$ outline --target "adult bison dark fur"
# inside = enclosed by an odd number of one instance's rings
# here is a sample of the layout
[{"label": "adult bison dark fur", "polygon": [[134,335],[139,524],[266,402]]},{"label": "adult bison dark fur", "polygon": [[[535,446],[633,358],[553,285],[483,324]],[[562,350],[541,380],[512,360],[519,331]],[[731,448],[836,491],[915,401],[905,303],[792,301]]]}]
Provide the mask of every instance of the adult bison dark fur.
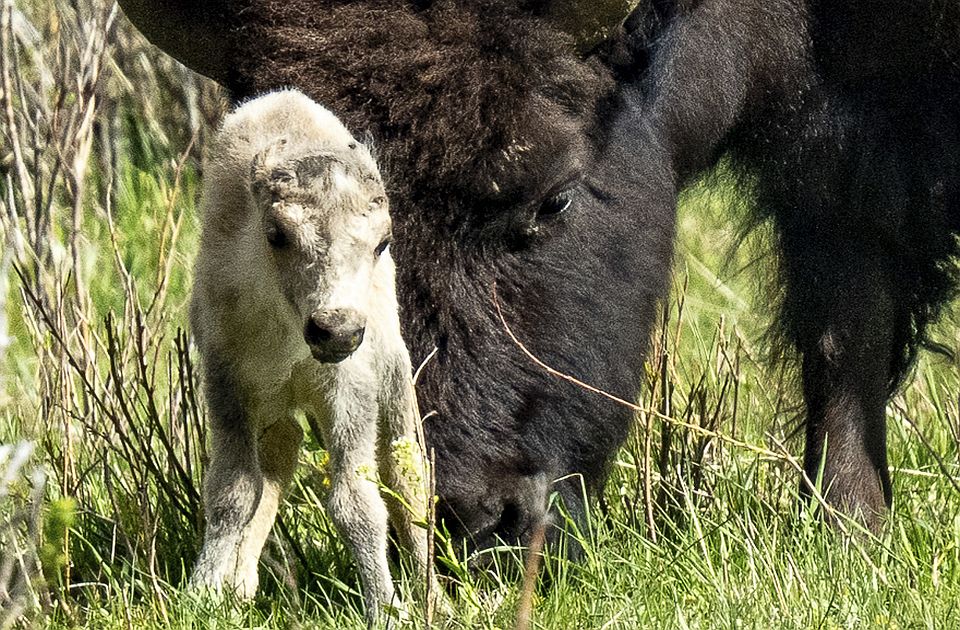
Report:
[{"label": "adult bison dark fur", "polygon": [[892,494],[886,455],[885,405],[910,368],[927,328],[955,287],[960,199],[960,5],[944,0],[903,3],[887,0],[856,0],[845,3],[748,0],[659,4],[654,13],[667,23],[653,40],[640,31],[627,38],[635,58],[624,74],[646,83],[646,119],[674,157],[673,170],[681,182],[726,154],[752,188],[758,219],[771,218],[776,229],[783,296],[781,327],[802,361],[802,385],[807,408],[805,466],[808,477],[815,480],[821,468],[826,496],[832,503],[876,528]]},{"label": "adult bison dark fur", "polygon": [[189,65],[220,80],[237,99],[280,86],[297,86],[376,139],[395,214],[398,281],[405,333],[415,362],[438,348],[419,385],[423,410],[437,410],[426,425],[429,446],[435,449],[443,516],[453,531],[477,545],[520,537],[544,517],[545,494],[555,489],[576,517],[585,511],[580,485],[593,494],[602,486],[607,463],[629,429],[630,412],[548,376],[531,364],[505,336],[490,298],[494,284],[512,327],[536,354],[560,369],[629,399],[637,391],[643,351],[669,267],[676,195],[685,183],[726,155],[752,193],[758,216],[772,219],[778,232],[783,298],[782,330],[800,353],[808,413],[805,470],[814,479],[822,465],[827,499],[876,526],[891,495],[885,449],[884,405],[912,361],[927,325],[951,291],[958,222],[960,8],[948,0],[823,2],[818,0],[642,0],[620,27],[591,29],[609,37],[575,40],[561,29],[573,10],[636,4],[624,1],[478,0],[208,0],[204,2],[127,0],[121,2],[148,36]]}]

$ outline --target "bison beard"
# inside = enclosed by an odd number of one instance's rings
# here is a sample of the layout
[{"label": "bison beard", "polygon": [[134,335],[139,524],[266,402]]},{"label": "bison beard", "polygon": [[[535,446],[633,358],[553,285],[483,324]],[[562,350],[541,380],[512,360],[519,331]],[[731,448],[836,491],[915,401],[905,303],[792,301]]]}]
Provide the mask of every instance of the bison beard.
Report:
[{"label": "bison beard", "polygon": [[[437,455],[438,488],[447,525],[476,545],[524,536],[543,517],[545,494],[556,489],[575,517],[584,514],[580,480],[589,494],[601,488],[607,462],[626,435],[630,413],[541,373],[510,343],[499,324],[489,295],[495,282],[511,326],[537,355],[556,367],[627,398],[637,391],[642,355],[669,267],[676,192],[724,155],[753,197],[756,221],[771,219],[777,230],[784,338],[798,349],[808,410],[805,470],[814,479],[822,465],[827,499],[875,527],[891,495],[885,445],[884,404],[907,372],[929,324],[954,287],[960,194],[960,9],[948,0],[825,2],[818,0],[648,0],[641,3],[615,37],[582,59],[571,40],[550,26],[551,1],[441,0],[404,3],[399,0],[223,0],[209,3],[226,17],[229,54],[206,62],[238,98],[283,85],[295,85],[377,139],[394,202],[399,289],[405,332],[415,362],[438,347],[419,387],[423,410],[436,410],[426,434]],[[557,217],[537,210],[566,185],[572,209]],[[153,38],[189,61],[197,51],[153,26]]]}]

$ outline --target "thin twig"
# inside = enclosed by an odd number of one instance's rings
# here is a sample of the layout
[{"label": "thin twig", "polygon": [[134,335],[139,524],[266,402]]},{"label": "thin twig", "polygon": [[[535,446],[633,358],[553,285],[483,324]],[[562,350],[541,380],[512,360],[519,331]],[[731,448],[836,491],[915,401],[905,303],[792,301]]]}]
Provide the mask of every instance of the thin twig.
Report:
[{"label": "thin twig", "polygon": [[[432,592],[436,571],[435,564],[436,560],[435,553],[436,509],[436,482],[434,465],[435,457],[435,451],[431,448],[427,463],[428,494],[427,499],[427,552],[426,573],[424,577],[426,581],[424,619],[424,630],[431,630],[435,613],[435,598]],[[442,597],[444,593],[437,593],[435,597]]]},{"label": "thin twig", "polygon": [[[608,399],[637,413],[646,414],[653,414],[668,423],[683,428],[703,437],[713,438],[769,459],[787,463],[799,474],[810,489],[811,496],[831,518],[835,518],[838,525],[843,529],[843,515],[829,504],[815,484],[809,477],[799,460],[788,452],[782,444],[771,436],[771,440],[777,444],[782,452],[776,452],[764,447],[740,440],[714,430],[707,429],[700,425],[677,419],[627,401],[615,395],[593,386],[548,365],[531,352],[514,334],[503,315],[494,283],[492,292],[493,302],[503,329],[514,344],[534,363],[548,373],[580,388]],[[870,533],[854,519],[847,517],[846,520],[865,533]]]},{"label": "thin twig", "polygon": [[524,570],[523,582],[520,601],[518,607],[517,620],[515,626],[516,630],[528,630],[531,624],[533,608],[533,603],[540,566],[542,561],[546,527],[544,522],[540,522],[533,533],[528,547]]}]

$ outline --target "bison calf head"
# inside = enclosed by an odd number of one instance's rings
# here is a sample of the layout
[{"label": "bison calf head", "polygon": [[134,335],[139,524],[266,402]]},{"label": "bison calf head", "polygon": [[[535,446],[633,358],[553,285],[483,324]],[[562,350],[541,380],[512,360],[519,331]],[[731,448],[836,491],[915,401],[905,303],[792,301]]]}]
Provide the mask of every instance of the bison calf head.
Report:
[{"label": "bison calf head", "polygon": [[391,224],[387,200],[377,167],[366,147],[353,141],[343,146],[332,146],[304,155],[287,156],[285,140],[256,155],[251,168],[250,190],[260,214],[261,247],[270,262],[276,289],[290,307],[291,325],[302,329],[304,340],[314,358],[327,364],[342,361],[355,351],[363,340],[367,315],[375,305],[377,273],[391,238]]}]

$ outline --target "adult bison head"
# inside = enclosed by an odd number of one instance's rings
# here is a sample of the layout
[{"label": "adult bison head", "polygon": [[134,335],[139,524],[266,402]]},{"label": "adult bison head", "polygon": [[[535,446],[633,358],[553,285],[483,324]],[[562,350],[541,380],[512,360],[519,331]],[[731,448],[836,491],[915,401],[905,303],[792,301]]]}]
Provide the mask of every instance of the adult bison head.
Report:
[{"label": "adult bison head", "polygon": [[[582,10],[583,20],[571,18],[573,8],[543,2],[436,0],[224,0],[193,5],[180,33],[171,33],[176,17],[131,0],[122,2],[148,35],[188,64],[219,79],[237,100],[281,86],[296,86],[336,112],[354,129],[371,134],[391,198],[402,322],[415,364],[438,350],[423,371],[418,388],[429,447],[435,454],[442,518],[451,532],[477,547],[521,539],[546,517],[548,501],[556,492],[575,519],[585,516],[585,498],[600,489],[613,454],[626,436],[631,412],[545,373],[506,334],[494,303],[494,287],[506,321],[529,350],[556,368],[627,399],[638,393],[645,343],[663,292],[671,253],[675,192],[671,174],[661,169],[663,150],[640,122],[638,93],[619,83],[602,55],[583,54],[610,30],[608,19],[586,24],[598,14]],[[572,19],[590,35],[577,40],[562,28]],[[629,1],[611,0],[580,5],[628,8]]]}]

